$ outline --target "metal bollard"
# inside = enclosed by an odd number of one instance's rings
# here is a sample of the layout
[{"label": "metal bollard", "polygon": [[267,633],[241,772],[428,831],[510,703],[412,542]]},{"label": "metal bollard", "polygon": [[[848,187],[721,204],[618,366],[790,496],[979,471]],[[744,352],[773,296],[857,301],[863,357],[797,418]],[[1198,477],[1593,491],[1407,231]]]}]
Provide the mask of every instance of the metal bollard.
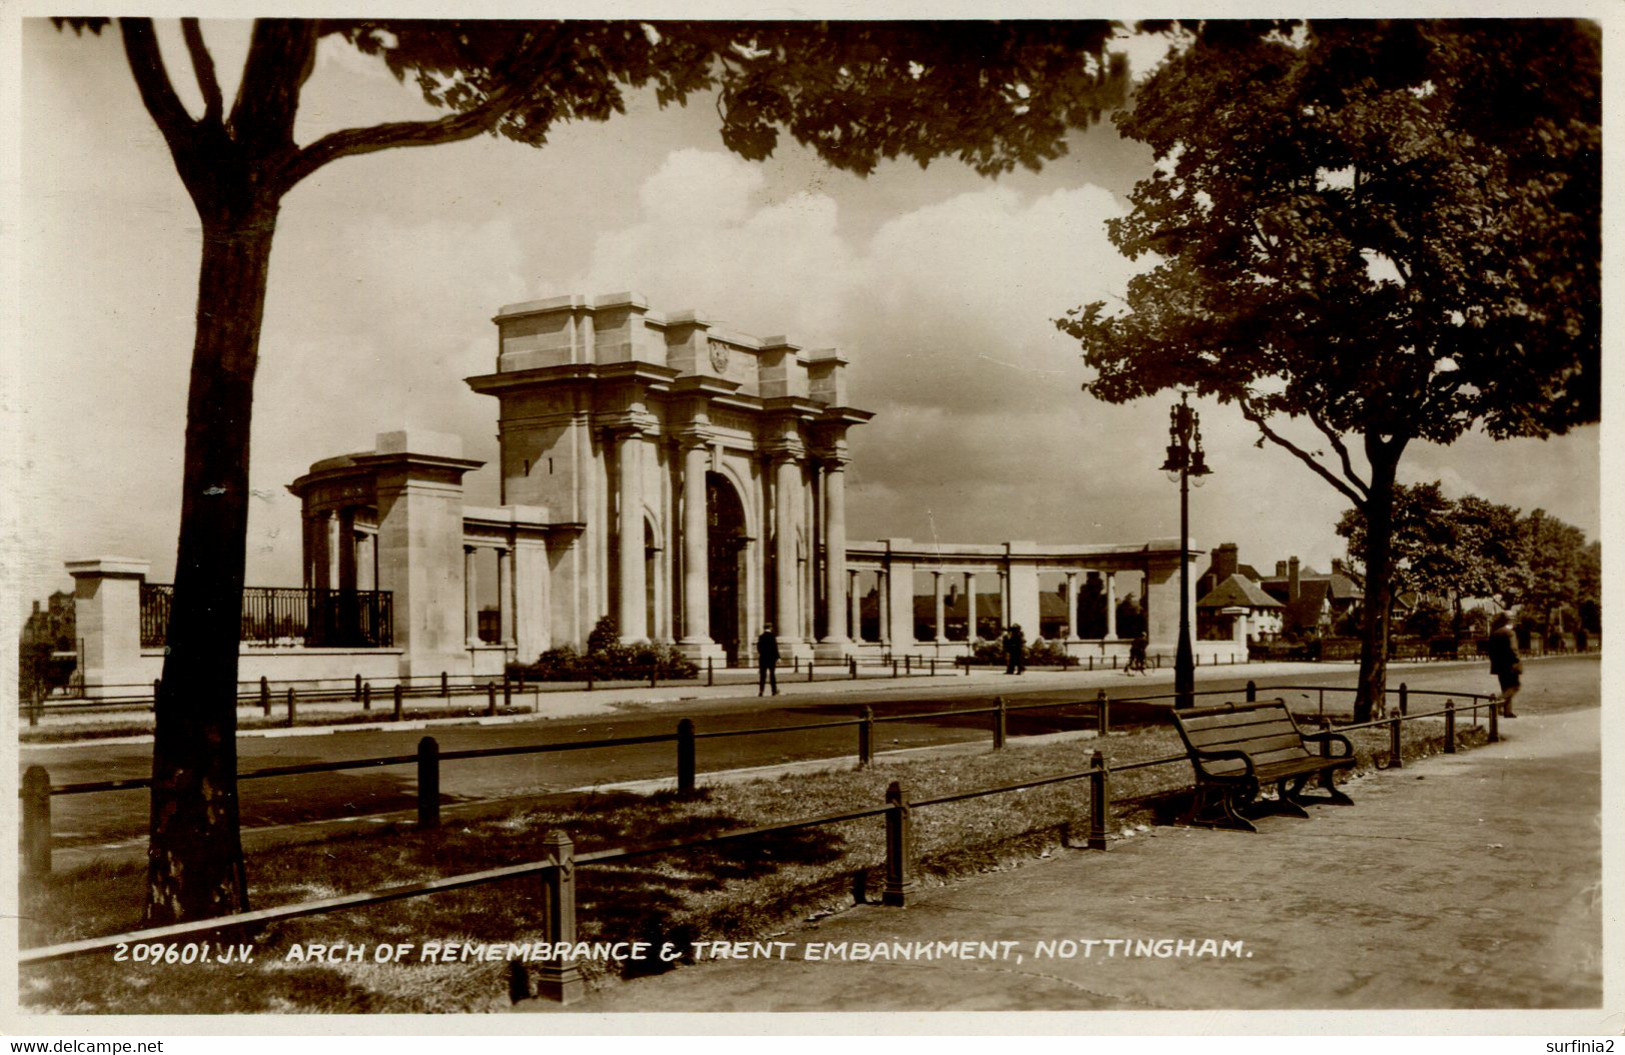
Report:
[{"label": "metal bollard", "polygon": [[287,715],[287,725],[291,727],[295,724],[296,718],[296,699],[294,687],[290,686],[287,691],[286,697]]},{"label": "metal bollard", "polygon": [[813,659],[809,657],[809,662],[807,670],[807,680],[810,684],[814,679],[814,675],[815,663]]},{"label": "metal bollard", "polygon": [[354,677],[354,691],[353,700],[361,700],[364,684],[361,674],[357,673]]},{"label": "metal bollard", "polygon": [[970,658],[966,657],[964,664],[964,670],[965,676],[969,677],[971,673],[971,665]]},{"label": "metal bollard", "polygon": [[1092,672],[1094,668],[1094,656],[1092,655],[1087,656],[1087,669]]},{"label": "metal bollard", "polygon": [[856,680],[857,676],[857,665],[855,656],[853,657],[849,657],[848,663],[849,671],[849,676],[851,680]]},{"label": "metal bollard", "polygon": [[1110,824],[1108,771],[1102,754],[1098,749],[1091,754],[1090,767],[1090,830],[1087,842],[1087,848],[1104,851],[1108,849],[1107,834]]},{"label": "metal bollard", "polygon": [[267,677],[261,676],[260,680],[259,691],[260,703],[263,715],[269,716],[271,710],[270,691]]},{"label": "metal bollard", "polygon": [[402,720],[404,712],[403,701],[403,689],[400,684],[396,684],[393,688],[393,712],[394,720],[398,721]]},{"label": "metal bollard", "polygon": [[799,674],[799,656],[792,656],[792,673]]},{"label": "metal bollard", "polygon": [[442,671],[440,675],[440,693],[442,698],[449,698],[449,679],[447,671]]},{"label": "metal bollard", "polygon": [[49,874],[52,869],[51,791],[49,773],[43,766],[32,765],[24,773],[21,786],[22,798],[22,833],[24,870],[28,875],[41,876]]},{"label": "metal bollard", "polygon": [[[1487,708],[1489,716],[1488,742],[1495,743],[1500,741],[1498,707],[1493,700]],[[1475,721],[1476,719],[1476,703],[1475,705]]]},{"label": "metal bollard", "polygon": [[494,681],[487,684],[487,702],[486,711],[487,715],[494,715],[496,712],[496,689]]},{"label": "metal bollard", "polygon": [[503,706],[504,710],[511,709],[512,703],[512,684],[505,674],[503,682]]},{"label": "metal bollard", "polygon": [[892,677],[894,678],[898,677],[898,672],[899,668],[897,662],[894,658],[891,662],[892,670]]},{"label": "metal bollard", "polygon": [[1401,736],[1400,717],[1396,716],[1389,721],[1390,731],[1390,768],[1403,768],[1403,760],[1401,748]]},{"label": "metal bollard", "polygon": [[656,688],[658,667],[652,663],[649,670],[649,688]]},{"label": "metal bollard", "polygon": [[695,792],[696,777],[695,770],[695,734],[694,725],[691,719],[683,718],[677,725],[677,782],[679,794],[686,796],[691,795]]},{"label": "metal bollard", "polygon": [[885,815],[886,831],[886,878],[881,904],[892,907],[905,907],[908,894],[914,887],[911,871],[912,844],[910,811],[898,782],[892,781],[888,787],[886,794],[888,809]]},{"label": "metal bollard", "polygon": [[865,767],[871,764],[873,753],[873,739],[874,717],[872,707],[864,706],[861,716],[861,721],[858,727],[859,736],[858,745],[859,767]]},{"label": "metal bollard", "polygon": [[363,711],[370,711],[372,705],[370,682],[362,684],[360,697],[362,704]]},{"label": "metal bollard", "polygon": [[708,656],[706,660],[707,682],[708,687],[714,685],[714,667],[713,658]]},{"label": "metal bollard", "polygon": [[437,827],[440,822],[439,754],[437,741],[432,736],[425,736],[419,740],[417,759],[417,793],[418,827],[424,829]]},{"label": "metal bollard", "polygon": [[1103,737],[1109,734],[1109,700],[1104,689],[1097,691],[1096,703],[1097,735]]},{"label": "metal bollard", "polygon": [[162,679],[158,678],[153,680],[153,701],[150,709],[155,713],[157,709],[157,703],[161,690]]},{"label": "metal bollard", "polygon": [[1408,715],[1408,688],[1405,683],[1401,683],[1398,690],[1399,700],[1399,712],[1401,716]]},{"label": "metal bollard", "polygon": [[1447,699],[1445,706],[1445,731],[1444,754],[1456,754],[1456,735],[1455,706],[1453,701]]},{"label": "metal bollard", "polygon": [[1254,703],[1257,699],[1257,687],[1255,681],[1249,680],[1246,685],[1246,694],[1245,698],[1247,703]]},{"label": "metal bollard", "polygon": [[995,697],[995,703],[993,719],[993,750],[1002,750],[1005,746],[1007,730],[1007,705],[1003,696]]},{"label": "metal bollard", "polygon": [[911,656],[905,654],[904,661],[904,674],[911,674]]},{"label": "metal bollard", "polygon": [[935,677],[936,673],[936,658],[932,657],[930,660],[930,676]]},{"label": "metal bollard", "polygon": [[[564,831],[554,830],[544,839],[543,848],[555,864],[543,874],[544,940],[556,949],[573,947],[576,943],[575,880],[575,865],[572,840]],[[537,996],[566,1004],[573,1003],[584,995],[585,988],[578,961],[572,956],[542,961],[538,971]]]}]

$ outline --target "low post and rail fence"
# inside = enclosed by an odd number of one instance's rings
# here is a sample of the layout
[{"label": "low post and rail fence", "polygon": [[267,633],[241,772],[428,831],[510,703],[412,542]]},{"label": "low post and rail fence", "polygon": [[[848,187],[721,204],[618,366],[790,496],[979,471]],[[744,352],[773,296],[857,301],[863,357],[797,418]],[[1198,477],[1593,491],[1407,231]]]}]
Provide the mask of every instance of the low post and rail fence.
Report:
[{"label": "low post and rail fence", "polygon": [[[1086,769],[1018,783],[910,801],[898,781],[888,785],[884,805],[733,830],[702,838],[658,842],[577,854],[569,834],[555,830],[543,842],[549,851],[540,860],[211,919],[20,950],[17,964],[26,968],[111,950],[118,945],[192,938],[500,882],[539,879],[546,907],[544,938],[550,944],[573,942],[576,934],[574,879],[578,868],[706,847],[767,835],[883,816],[886,824],[883,905],[904,907],[913,888],[912,812],[941,805],[1088,779],[1090,802],[1087,849],[1106,851],[1111,827],[1110,774],[1189,761],[1185,752],[1112,766],[1096,748]],[[439,821],[439,762],[445,760],[671,741],[678,742],[679,785],[692,792],[694,743],[697,738],[855,725],[859,728],[860,757],[867,753],[875,722],[921,717],[917,715],[876,716],[867,711],[858,719],[761,730],[720,730],[697,734],[690,719],[683,719],[676,733],[598,741],[442,752],[432,737],[424,737],[415,755],[264,768],[239,775],[246,778],[329,771],[363,765],[417,765],[419,777],[419,824],[428,829]],[[49,870],[49,810],[51,795],[144,787],[150,781],[134,779],[52,787],[43,768],[35,766],[24,775],[24,859],[31,872]],[[1398,732],[1402,722],[1445,717],[1448,752],[1454,750],[1455,716],[1462,709],[1491,711],[1491,739],[1496,738],[1495,697],[1457,692],[1438,710],[1391,716],[1339,727],[1341,732],[1386,727],[1392,736],[1390,766],[1402,765]],[[578,963],[567,959],[542,964],[535,995],[567,1003],[581,996],[584,987]],[[516,999],[533,993],[522,964],[515,964],[510,991]],[[1007,706],[1001,699],[995,707],[975,710],[1002,718],[1012,709],[1035,709],[1041,705]],[[1103,725],[1109,700],[1096,700]],[[1457,708],[1454,695],[1468,701],[1465,708]],[[42,809],[44,821],[28,818]],[[1249,684],[1249,699],[1256,697],[1256,687]],[[1076,701],[1046,706],[1076,706]]]}]

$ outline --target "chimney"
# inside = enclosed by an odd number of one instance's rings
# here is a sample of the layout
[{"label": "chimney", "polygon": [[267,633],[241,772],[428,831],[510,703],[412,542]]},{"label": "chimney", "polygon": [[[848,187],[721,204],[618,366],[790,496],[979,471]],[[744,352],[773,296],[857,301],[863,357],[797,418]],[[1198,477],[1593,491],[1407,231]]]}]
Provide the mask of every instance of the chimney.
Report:
[{"label": "chimney", "polygon": [[1285,578],[1287,575],[1287,561],[1276,561],[1275,578]]},{"label": "chimney", "polygon": [[1296,602],[1299,598],[1300,587],[1299,570],[1300,565],[1298,557],[1294,556],[1289,559],[1288,566],[1288,594],[1289,602]]},{"label": "chimney", "polygon": [[1345,574],[1344,567],[1344,562],[1340,559],[1334,557],[1331,561],[1331,569],[1333,574]]},{"label": "chimney", "polygon": [[1215,579],[1215,585],[1226,580],[1237,571],[1238,561],[1238,546],[1234,543],[1225,543],[1220,545],[1214,550],[1212,564],[1212,572]]}]

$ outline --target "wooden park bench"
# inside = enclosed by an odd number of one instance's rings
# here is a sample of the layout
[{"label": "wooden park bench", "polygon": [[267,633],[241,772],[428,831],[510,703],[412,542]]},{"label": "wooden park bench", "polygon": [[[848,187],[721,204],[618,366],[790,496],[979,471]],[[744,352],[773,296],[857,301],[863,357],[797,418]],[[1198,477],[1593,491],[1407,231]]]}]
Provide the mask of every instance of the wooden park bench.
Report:
[{"label": "wooden park bench", "polygon": [[[1195,790],[1185,824],[1256,831],[1248,817],[1271,811],[1307,818],[1305,803],[1352,805],[1352,800],[1334,787],[1333,771],[1354,764],[1352,745],[1345,735],[1329,732],[1303,733],[1282,699],[1172,712],[1195,771]],[[1325,795],[1308,796],[1302,793],[1305,783],[1320,774]],[[1260,791],[1268,784],[1276,784],[1277,800],[1259,800]],[[1317,743],[1322,753],[1312,753],[1308,745]],[[1330,753],[1333,744],[1341,744],[1341,753]]]}]

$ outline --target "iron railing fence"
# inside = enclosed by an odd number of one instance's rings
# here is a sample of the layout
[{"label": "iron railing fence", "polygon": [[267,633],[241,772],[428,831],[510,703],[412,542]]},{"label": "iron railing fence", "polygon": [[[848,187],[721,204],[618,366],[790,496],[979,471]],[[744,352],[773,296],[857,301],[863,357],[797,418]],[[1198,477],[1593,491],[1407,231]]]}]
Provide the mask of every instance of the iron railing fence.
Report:
[{"label": "iron railing fence", "polygon": [[[244,587],[239,640],[244,644],[344,648],[387,648],[393,646],[393,596],[391,591],[279,587]],[[140,592],[140,627],[142,648],[158,648],[166,645],[173,600],[173,584],[143,583]]]}]

